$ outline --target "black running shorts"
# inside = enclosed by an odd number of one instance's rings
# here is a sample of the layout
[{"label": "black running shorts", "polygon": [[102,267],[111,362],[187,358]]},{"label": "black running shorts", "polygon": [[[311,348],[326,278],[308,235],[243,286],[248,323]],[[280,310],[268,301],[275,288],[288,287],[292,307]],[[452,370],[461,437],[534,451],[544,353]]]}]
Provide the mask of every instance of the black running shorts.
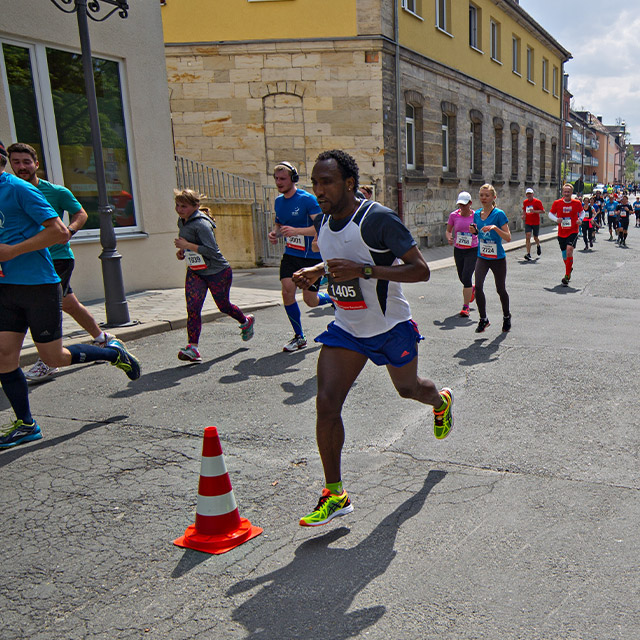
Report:
[{"label": "black running shorts", "polygon": [[47,343],[52,342],[62,337],[62,289],[59,283],[53,284],[31,285],[0,284],[0,332],[7,331],[25,334],[29,327],[34,343]]},{"label": "black running shorts", "polygon": [[70,285],[70,280],[74,267],[75,262],[74,259],[54,259],[53,261],[54,267],[58,275],[61,279],[62,293],[63,297],[64,297],[73,292]]},{"label": "black running shorts", "polygon": [[560,246],[561,251],[565,251],[568,246],[576,247],[577,242],[579,233],[573,233],[566,237],[558,237],[558,241]]},{"label": "black running shorts", "polygon": [[[308,258],[293,256],[285,253],[281,261],[280,268],[280,280],[292,277],[293,273],[301,269],[315,266],[322,261],[314,258]],[[320,278],[308,289],[311,291],[318,292]]]}]

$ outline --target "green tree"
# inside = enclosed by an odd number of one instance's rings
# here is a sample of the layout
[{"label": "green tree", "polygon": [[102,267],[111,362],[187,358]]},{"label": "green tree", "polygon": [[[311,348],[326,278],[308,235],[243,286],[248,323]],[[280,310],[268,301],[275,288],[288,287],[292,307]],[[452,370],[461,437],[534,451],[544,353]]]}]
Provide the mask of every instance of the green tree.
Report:
[{"label": "green tree", "polygon": [[635,161],[634,154],[634,149],[631,144],[627,144],[626,148],[625,157],[625,181],[628,183],[634,181],[638,166],[637,162]]}]

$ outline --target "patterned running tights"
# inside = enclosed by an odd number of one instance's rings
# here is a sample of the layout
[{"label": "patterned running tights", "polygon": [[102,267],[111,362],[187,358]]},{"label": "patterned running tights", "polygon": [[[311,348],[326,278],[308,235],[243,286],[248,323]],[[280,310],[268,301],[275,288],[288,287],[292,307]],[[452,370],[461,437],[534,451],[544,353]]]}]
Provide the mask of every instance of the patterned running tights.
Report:
[{"label": "patterned running tights", "polygon": [[198,344],[202,326],[201,311],[208,291],[210,291],[215,303],[220,311],[230,316],[240,323],[246,322],[246,316],[238,307],[230,302],[229,295],[232,282],[232,269],[229,267],[218,273],[211,275],[200,275],[191,269],[187,269],[185,284],[185,293],[187,313],[187,331],[189,344]]}]

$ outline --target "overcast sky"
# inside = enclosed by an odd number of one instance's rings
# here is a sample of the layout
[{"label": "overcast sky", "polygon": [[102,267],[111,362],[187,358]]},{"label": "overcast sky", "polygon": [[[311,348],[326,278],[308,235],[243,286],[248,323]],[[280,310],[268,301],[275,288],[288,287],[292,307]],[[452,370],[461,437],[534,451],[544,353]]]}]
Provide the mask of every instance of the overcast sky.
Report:
[{"label": "overcast sky", "polygon": [[640,143],[640,0],[520,0],[521,7],[528,13],[566,49],[571,52],[573,58],[564,67],[569,76],[569,91],[574,95],[573,106],[579,110],[585,109],[596,115],[603,115],[604,124],[615,124],[617,117],[625,121],[633,143]]}]

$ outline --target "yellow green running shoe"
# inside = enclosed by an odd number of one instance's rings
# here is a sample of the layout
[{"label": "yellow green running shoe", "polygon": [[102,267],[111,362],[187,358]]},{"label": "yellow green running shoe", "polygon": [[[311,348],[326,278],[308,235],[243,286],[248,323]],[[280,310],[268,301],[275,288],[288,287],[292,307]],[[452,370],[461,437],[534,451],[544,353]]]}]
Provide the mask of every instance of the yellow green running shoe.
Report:
[{"label": "yellow green running shoe", "polygon": [[445,405],[443,409],[436,411],[436,409],[433,410],[434,418],[434,434],[437,439],[445,439],[453,427],[454,421],[452,406],[453,404],[453,394],[450,388],[444,388],[440,391],[440,395]]},{"label": "yellow green running shoe", "polygon": [[105,347],[116,351],[117,355],[117,359],[113,362],[111,364],[124,371],[130,380],[137,380],[141,374],[141,369],[140,364],[136,357],[130,352],[128,350],[123,342],[115,337],[111,337],[107,342]]},{"label": "yellow green running shoe", "polygon": [[325,524],[335,517],[345,515],[352,512],[354,509],[345,490],[339,495],[332,494],[327,488],[324,488],[320,499],[315,509],[309,514],[301,518],[299,522],[300,526],[317,526]]}]

